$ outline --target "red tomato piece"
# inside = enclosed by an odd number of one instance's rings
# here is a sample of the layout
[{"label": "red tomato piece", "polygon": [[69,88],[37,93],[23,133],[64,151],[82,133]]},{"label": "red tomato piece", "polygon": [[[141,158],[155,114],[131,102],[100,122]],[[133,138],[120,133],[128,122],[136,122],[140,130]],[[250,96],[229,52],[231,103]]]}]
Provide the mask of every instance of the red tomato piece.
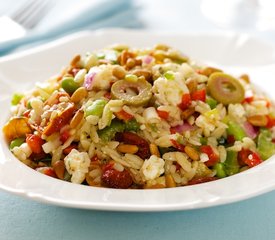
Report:
[{"label": "red tomato piece", "polygon": [[238,154],[238,159],[240,164],[243,165],[245,164],[246,165],[250,167],[250,168],[258,165],[263,162],[258,153],[252,151],[248,149],[242,149]]},{"label": "red tomato piece", "polygon": [[206,89],[202,89],[198,90],[192,93],[191,95],[191,99],[195,101],[197,100],[205,102],[206,100]]},{"label": "red tomato piece", "polygon": [[121,120],[126,121],[126,122],[132,119],[133,119],[134,116],[128,113],[122,109],[121,111],[115,113],[116,117]]},{"label": "red tomato piece", "polygon": [[42,145],[44,144],[44,140],[39,136],[34,134],[27,134],[26,137],[26,142],[29,146],[31,148],[32,152],[38,154],[42,152],[43,152]]},{"label": "red tomato piece", "polygon": [[191,97],[189,93],[185,94],[183,94],[182,96],[181,103],[177,106],[183,111],[187,109],[191,103]]},{"label": "red tomato piece", "polygon": [[48,176],[50,176],[56,178],[58,177],[56,176],[55,172],[52,167],[38,167],[40,168],[36,168],[36,172],[37,171]]},{"label": "red tomato piece", "polygon": [[216,154],[211,146],[208,145],[204,145],[200,147],[201,152],[207,154],[209,159],[209,160],[205,162],[206,166],[213,166],[219,161],[219,157],[218,154]]},{"label": "red tomato piece", "polygon": [[183,152],[185,152],[184,148],[185,150],[185,146],[184,145],[177,142],[176,140],[172,139],[171,140],[171,141],[174,147],[180,151]]},{"label": "red tomato piece", "polygon": [[158,116],[163,119],[167,120],[169,117],[169,113],[167,111],[157,110]]}]

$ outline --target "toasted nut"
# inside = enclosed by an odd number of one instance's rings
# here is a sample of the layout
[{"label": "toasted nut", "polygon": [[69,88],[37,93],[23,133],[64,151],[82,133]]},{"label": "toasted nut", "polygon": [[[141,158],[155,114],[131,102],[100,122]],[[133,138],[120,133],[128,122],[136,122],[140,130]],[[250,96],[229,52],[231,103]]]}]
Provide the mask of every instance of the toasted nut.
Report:
[{"label": "toasted nut", "polygon": [[189,108],[185,110],[181,113],[183,119],[186,119],[190,117],[195,111],[195,109],[193,108]]},{"label": "toasted nut", "polygon": [[123,79],[125,77],[126,73],[126,72],[123,67],[119,66],[115,66],[113,69],[112,74],[113,76],[119,79]]},{"label": "toasted nut", "polygon": [[53,165],[53,169],[56,175],[59,179],[64,179],[65,167],[64,161],[63,160],[60,160],[56,161]]},{"label": "toasted nut", "polygon": [[256,126],[263,127],[267,125],[268,120],[266,116],[264,115],[253,115],[255,116],[251,116],[247,118],[247,121],[253,125]]},{"label": "toasted nut", "polygon": [[86,89],[84,87],[80,87],[72,94],[71,99],[72,102],[77,103],[79,102],[86,97],[88,93]]},{"label": "toasted nut", "polygon": [[89,187],[90,186],[100,187],[101,185],[101,179],[100,177],[95,179],[89,174],[91,173],[87,173],[85,178],[87,183],[88,183]]},{"label": "toasted nut", "polygon": [[150,144],[149,146],[151,154],[156,156],[159,157],[160,157],[160,153],[156,144]]},{"label": "toasted nut", "polygon": [[198,151],[194,148],[190,146],[185,146],[184,150],[185,152],[192,160],[197,161],[201,158],[200,157]]},{"label": "toasted nut", "polygon": [[190,92],[191,93],[192,93],[197,90],[197,88],[198,82],[196,78],[190,78],[186,80],[186,84]]},{"label": "toasted nut", "polygon": [[120,144],[117,148],[118,151],[122,153],[126,153],[135,154],[137,152],[138,152],[139,149],[137,145],[124,144]]},{"label": "toasted nut", "polygon": [[136,69],[131,73],[139,77],[142,76],[144,76],[147,81],[149,81],[151,79],[152,75],[152,74],[150,71],[146,70],[138,69]]},{"label": "toasted nut", "polygon": [[250,79],[249,75],[245,74],[243,74],[239,77],[245,81],[245,82],[250,83]]},{"label": "toasted nut", "polygon": [[126,69],[129,70],[135,67],[136,64],[135,59],[131,58],[128,58],[126,64]]},{"label": "toasted nut", "polygon": [[80,55],[76,55],[71,61],[70,64],[72,67],[76,67],[81,58],[81,56]]},{"label": "toasted nut", "polygon": [[156,60],[161,62],[165,59],[166,55],[166,52],[162,50],[157,50],[153,52],[153,56],[154,56]]},{"label": "toasted nut", "polygon": [[148,184],[144,186],[144,189],[158,189],[165,188],[165,185],[158,183],[157,183],[153,185],[148,185]]},{"label": "toasted nut", "polygon": [[84,114],[83,110],[78,110],[72,119],[70,123],[70,127],[74,129],[75,128],[79,125],[82,120],[84,116]]},{"label": "toasted nut", "polygon": [[169,174],[165,176],[166,187],[169,188],[176,187],[176,184],[171,174]]},{"label": "toasted nut", "polygon": [[127,51],[128,50],[123,50],[121,54],[118,58],[118,63],[119,61],[120,65],[124,66],[127,62],[128,59],[130,58],[134,58],[135,56],[135,54]]},{"label": "toasted nut", "polygon": [[213,73],[218,72],[222,72],[222,70],[212,67],[207,67],[199,71],[199,73],[208,77]]}]

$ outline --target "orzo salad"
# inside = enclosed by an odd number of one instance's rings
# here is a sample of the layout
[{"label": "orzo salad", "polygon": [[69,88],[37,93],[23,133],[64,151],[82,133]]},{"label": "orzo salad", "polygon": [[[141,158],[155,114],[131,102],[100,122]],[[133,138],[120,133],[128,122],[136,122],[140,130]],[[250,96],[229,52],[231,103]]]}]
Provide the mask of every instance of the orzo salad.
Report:
[{"label": "orzo salad", "polygon": [[211,181],[227,177],[254,167],[271,157],[275,152],[275,112],[273,103],[263,94],[255,90],[247,75],[233,76],[216,68],[199,64],[171,47],[159,44],[151,48],[138,49],[122,45],[115,45],[102,50],[89,52],[84,56],[77,55],[71,61],[70,65],[64,68],[61,73],[42,83],[38,83],[31,91],[14,94],[12,98],[11,117],[3,128],[11,152],[23,163],[41,173],[69,182],[99,187],[143,189],[179,187]]}]

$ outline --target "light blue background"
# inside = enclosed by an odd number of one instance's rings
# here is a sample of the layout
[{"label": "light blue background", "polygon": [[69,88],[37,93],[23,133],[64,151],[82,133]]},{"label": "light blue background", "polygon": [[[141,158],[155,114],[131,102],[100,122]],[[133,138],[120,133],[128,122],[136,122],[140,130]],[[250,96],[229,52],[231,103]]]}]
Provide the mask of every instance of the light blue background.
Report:
[{"label": "light blue background", "polygon": [[[185,211],[157,213],[141,213],[107,212],[72,209],[45,205],[0,191],[0,240],[34,240],[39,239],[43,240],[60,239],[70,240],[74,239],[104,240],[108,239],[129,240],[141,239],[156,240],[176,239],[185,240],[239,240],[275,240],[275,191],[258,197],[232,204],[204,209]],[[158,0],[150,1],[142,0],[143,6],[140,10],[140,16],[145,28],[151,30],[200,32],[220,30],[201,15],[199,6],[201,1]],[[275,40],[275,31],[258,32],[249,29],[243,30],[261,38]],[[0,9],[4,4],[4,0],[0,0]],[[8,4],[11,0],[6,2]]]},{"label": "light blue background", "polygon": [[135,240],[140,239],[149,240],[176,239],[187,240],[191,239],[198,240],[206,240],[210,239],[225,240],[275,240],[275,192],[270,193],[248,200],[227,205],[204,209],[186,211],[155,213],[141,213],[107,212],[73,209],[46,205],[1,192],[0,195],[1,202],[0,207],[0,224],[1,240],[8,240],[60,239],[71,240],[84,239],[95,240],[115,239],[122,240]]}]

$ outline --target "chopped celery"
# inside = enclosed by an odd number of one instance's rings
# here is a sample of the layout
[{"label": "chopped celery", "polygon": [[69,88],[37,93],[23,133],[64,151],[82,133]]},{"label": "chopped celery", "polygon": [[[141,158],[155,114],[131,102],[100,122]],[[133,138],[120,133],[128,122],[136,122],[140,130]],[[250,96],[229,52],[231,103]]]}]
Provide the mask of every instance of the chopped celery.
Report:
[{"label": "chopped celery", "polygon": [[110,126],[108,126],[101,130],[98,130],[98,135],[103,142],[107,142],[112,140],[117,132],[123,132],[125,129],[125,123],[124,123],[116,119],[112,121]]},{"label": "chopped celery", "polygon": [[17,105],[24,96],[24,95],[19,93],[15,93],[12,97],[11,104],[13,105]]},{"label": "chopped celery", "polygon": [[103,110],[105,106],[107,103],[107,101],[102,99],[97,99],[99,100],[96,100],[89,106],[85,109],[85,116],[93,115],[96,116],[101,117],[103,112]]},{"label": "chopped celery", "polygon": [[25,138],[17,138],[12,141],[11,142],[9,148],[12,149],[15,147],[19,147],[20,146],[25,142]]},{"label": "chopped celery", "polygon": [[210,107],[212,109],[216,108],[217,104],[217,101],[214,99],[210,97],[207,97],[206,100],[206,102]]},{"label": "chopped celery", "polygon": [[240,125],[235,122],[231,121],[230,122],[229,120],[228,125],[227,131],[228,135],[233,135],[235,140],[240,141],[245,137],[246,137],[245,131],[243,129]]},{"label": "chopped celery", "polygon": [[226,159],[224,163],[224,170],[226,174],[230,176],[231,175],[238,173],[239,171],[240,166],[238,160],[237,155],[238,157],[238,153],[234,151],[227,151],[227,155]]},{"label": "chopped celery", "polygon": [[227,175],[225,171],[223,163],[218,163],[214,165],[213,168],[216,172],[216,176],[219,178],[223,178],[227,176]]},{"label": "chopped celery", "polygon": [[140,124],[134,119],[131,120],[126,122],[125,123],[125,131],[131,131],[138,132],[136,131],[140,130]]},{"label": "chopped celery", "polygon": [[272,141],[272,138],[271,133],[268,129],[261,129],[258,137],[257,146],[258,151],[263,161],[264,160],[265,160],[272,156],[274,153],[275,155],[275,145]]}]

